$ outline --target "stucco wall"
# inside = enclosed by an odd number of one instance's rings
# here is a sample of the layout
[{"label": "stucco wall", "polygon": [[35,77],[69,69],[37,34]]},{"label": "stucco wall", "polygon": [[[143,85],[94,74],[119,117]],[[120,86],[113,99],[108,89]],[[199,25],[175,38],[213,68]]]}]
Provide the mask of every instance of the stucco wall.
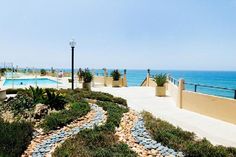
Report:
[{"label": "stucco wall", "polygon": [[182,94],[182,107],[185,109],[202,114],[208,116],[222,120],[228,122],[235,124],[236,124],[236,100],[220,97],[202,94],[193,92],[187,91],[184,90]]},{"label": "stucco wall", "polygon": [[[149,78],[149,87],[156,87],[156,85],[155,81],[151,78]],[[141,86],[148,86],[147,83],[148,85],[148,81],[146,77],[145,79],[142,83]]]},{"label": "stucco wall", "polygon": [[94,76],[93,80],[95,83],[99,83],[104,84],[104,77],[102,76]]},{"label": "stucco wall", "polygon": [[[107,86],[112,86],[112,84],[113,78],[111,77],[107,77],[105,78],[106,80],[105,79],[104,81],[104,76],[94,76],[93,80],[95,84],[97,83],[101,84],[105,84],[104,83],[105,80]],[[127,80],[125,80],[122,78],[118,81],[120,81],[120,86],[128,85],[127,84]],[[126,81],[126,83],[122,82],[125,81]]]},{"label": "stucco wall", "polygon": [[6,90],[0,90],[0,100],[4,100],[6,97]]},{"label": "stucco wall", "polygon": [[167,87],[168,95],[172,97],[175,102],[177,103],[178,97],[177,99],[178,95],[178,87],[169,81],[167,85]]}]

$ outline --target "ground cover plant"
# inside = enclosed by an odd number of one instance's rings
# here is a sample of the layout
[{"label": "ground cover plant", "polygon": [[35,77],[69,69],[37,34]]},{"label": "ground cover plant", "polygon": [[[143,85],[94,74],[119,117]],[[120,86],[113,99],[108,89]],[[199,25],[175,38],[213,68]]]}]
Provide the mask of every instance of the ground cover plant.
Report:
[{"label": "ground cover plant", "polygon": [[90,110],[90,108],[89,104],[85,101],[81,101],[79,102],[75,102],[71,104],[70,105],[70,109],[65,109],[58,112],[52,113],[46,116],[42,124],[42,128],[46,131],[54,130],[58,128],[62,127],[79,118],[86,115]]},{"label": "ground cover plant", "polygon": [[153,117],[150,113],[146,112],[143,112],[142,115],[144,119],[145,123],[145,126],[156,141],[160,142],[164,145],[174,149],[178,151],[180,151],[184,152],[185,156],[190,157],[235,157],[236,155],[236,148],[219,146],[213,146],[208,140],[204,139],[197,139],[195,134],[191,132],[185,131],[172,125],[167,122],[157,118]]},{"label": "ground cover plant", "polygon": [[32,139],[33,129],[30,123],[22,122],[15,122],[11,123],[5,122],[1,119],[0,120],[0,156],[3,157],[17,157],[21,155],[27,147],[31,140]]},{"label": "ground cover plant", "polygon": [[96,99],[94,100],[103,101],[112,102],[125,106],[127,106],[127,101],[125,99],[118,97],[114,97],[113,95],[106,93],[101,92],[87,91],[89,90],[76,89],[76,92],[78,92],[78,96],[81,98]]},{"label": "ground cover plant", "polygon": [[[118,127],[120,122],[123,115],[123,113],[128,112],[128,109],[123,107],[118,106],[116,103],[112,102],[107,102],[109,101],[103,102],[100,101],[96,104],[101,107],[106,111],[108,112],[108,117],[107,121],[104,126],[96,127],[92,130],[85,130],[80,132],[76,137],[68,139],[62,145],[62,146],[57,148],[53,155],[53,156],[58,157],[70,156],[71,157],[107,157],[115,156],[124,157],[130,157],[137,156],[136,152],[131,151],[127,145],[123,143],[120,143],[116,140],[118,140],[114,135],[115,127]],[[106,95],[105,93],[104,96]]]},{"label": "ground cover plant", "polygon": [[[83,156],[83,151],[87,152],[89,156],[110,156],[111,153],[116,156],[136,156],[136,154],[130,150],[126,144],[118,143],[114,133],[115,127],[118,126],[123,113],[128,111],[126,100],[106,93],[89,91],[87,90],[77,89],[73,91],[69,89],[64,90],[46,89],[29,87],[30,89],[8,90],[8,94],[16,94],[15,98],[10,98],[8,101],[1,103],[1,109],[8,110],[14,113],[14,117],[19,117],[14,119],[13,123],[2,122],[10,127],[14,128],[15,123],[25,125],[30,125],[31,129],[29,134],[29,129],[19,131],[18,129],[12,130],[12,134],[16,135],[20,134],[19,137],[0,132],[8,137],[2,139],[2,144],[0,149],[2,149],[0,156],[6,156],[6,149],[4,149],[4,144],[9,141],[10,136],[17,146],[13,148],[11,144],[7,150],[12,151],[13,156],[20,156],[21,154],[26,148],[29,143],[27,141],[30,141],[32,137],[33,127],[38,127],[43,128],[45,132],[52,130],[58,129],[85,115],[90,111],[90,107],[86,99],[90,99],[98,101],[98,105],[102,106],[104,110],[108,111],[108,120],[104,126],[98,127],[94,130],[90,130],[82,131],[77,140],[79,142],[85,142],[89,144],[88,146],[81,145],[81,156]],[[48,112],[37,121],[37,125],[32,119],[35,113],[35,109],[39,103],[43,105],[51,112]],[[25,137],[27,140],[22,143],[20,137]],[[19,146],[16,141],[21,142]],[[72,157],[74,152],[70,152]],[[90,140],[86,138],[90,136]],[[25,120],[29,122],[22,122]],[[91,147],[93,151],[90,151]]]}]

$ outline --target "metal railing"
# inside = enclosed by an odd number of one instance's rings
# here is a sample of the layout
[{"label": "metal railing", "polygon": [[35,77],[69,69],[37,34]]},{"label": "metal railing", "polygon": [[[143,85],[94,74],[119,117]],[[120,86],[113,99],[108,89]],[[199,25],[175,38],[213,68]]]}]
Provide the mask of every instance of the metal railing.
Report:
[{"label": "metal railing", "polygon": [[198,87],[202,87],[214,89],[221,90],[230,91],[234,92],[234,99],[236,99],[236,89],[229,88],[216,86],[208,85],[199,84],[191,83],[183,83],[186,85],[190,85],[194,86],[194,92],[197,92]]},{"label": "metal railing", "polygon": [[[207,88],[215,90],[221,90],[231,92],[234,94],[233,97],[231,95],[230,98],[233,98],[236,99],[236,89],[223,87],[216,86],[210,85],[199,84],[186,82],[184,84],[186,85],[193,86],[193,91],[196,92],[200,92],[200,93],[204,91],[199,91],[199,89],[198,91],[199,87]],[[178,86],[179,85],[179,81],[176,79],[170,76],[168,78],[169,81]],[[228,96],[222,95],[220,96],[226,97]],[[209,92],[205,92],[208,94],[209,94]],[[212,95],[216,95],[218,94],[214,94]]]},{"label": "metal railing", "polygon": [[174,84],[174,85],[178,86],[179,85],[179,81],[176,79],[170,76],[168,76],[168,80]]}]

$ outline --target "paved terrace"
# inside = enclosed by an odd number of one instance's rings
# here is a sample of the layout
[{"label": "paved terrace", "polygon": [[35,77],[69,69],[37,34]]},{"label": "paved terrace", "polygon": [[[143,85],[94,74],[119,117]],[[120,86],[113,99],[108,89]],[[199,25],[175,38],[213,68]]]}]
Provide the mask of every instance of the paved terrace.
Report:
[{"label": "paved terrace", "polygon": [[157,97],[153,94],[155,94],[155,88],[151,87],[131,87],[121,88],[101,87],[93,88],[94,91],[100,91],[109,93],[127,99],[129,107],[137,111],[141,111],[145,110],[150,112],[155,115],[155,116],[167,121],[176,126],[178,126],[185,130],[191,131],[196,133],[198,137],[202,138],[205,137],[214,144],[220,145],[231,146],[236,147],[236,125],[231,124],[226,122],[215,119],[199,114],[189,111],[182,109],[177,108],[174,102],[171,97]]}]

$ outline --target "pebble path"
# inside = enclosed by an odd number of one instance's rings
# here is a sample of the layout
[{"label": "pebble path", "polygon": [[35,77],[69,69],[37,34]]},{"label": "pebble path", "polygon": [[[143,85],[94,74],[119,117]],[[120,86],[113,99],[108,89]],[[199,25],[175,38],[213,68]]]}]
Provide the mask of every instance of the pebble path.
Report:
[{"label": "pebble path", "polygon": [[164,146],[151,138],[144,125],[144,121],[142,117],[138,115],[135,111],[130,110],[128,113],[125,113],[122,119],[120,127],[117,130],[116,135],[118,135],[120,141],[124,142],[129,145],[130,148],[134,151],[140,156],[144,157],[148,156],[153,157],[153,156],[158,157],[182,157],[184,156],[182,152],[177,152],[174,150]]},{"label": "pebble path", "polygon": [[56,147],[60,145],[68,138],[73,136],[77,134],[82,130],[87,129],[93,129],[94,125],[99,126],[105,123],[107,118],[106,113],[102,108],[94,104],[91,104],[91,110],[87,115],[76,120],[70,124],[58,130],[52,131],[51,133],[45,134],[42,133],[36,136],[31,142],[31,143],[28,148],[21,157],[30,157],[28,156],[35,157],[50,157],[51,155],[54,151]]}]

